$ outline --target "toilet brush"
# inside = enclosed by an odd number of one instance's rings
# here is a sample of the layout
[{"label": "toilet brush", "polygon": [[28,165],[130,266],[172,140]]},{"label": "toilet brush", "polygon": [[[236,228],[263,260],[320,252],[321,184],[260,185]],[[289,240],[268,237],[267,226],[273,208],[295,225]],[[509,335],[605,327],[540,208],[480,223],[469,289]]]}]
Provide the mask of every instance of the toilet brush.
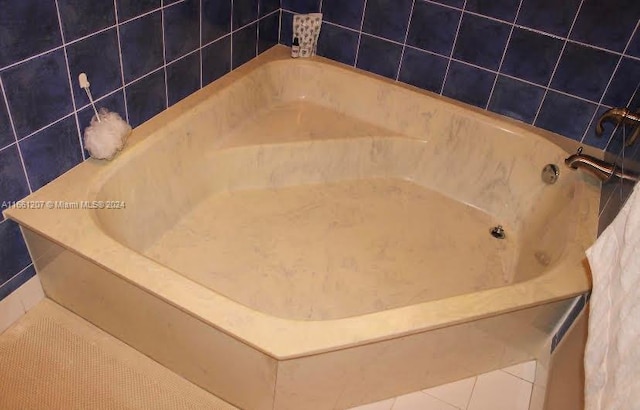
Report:
[{"label": "toilet brush", "polygon": [[84,89],[88,97],[95,114],[91,120],[90,126],[86,128],[84,134],[84,147],[94,159],[112,159],[118,151],[122,149],[128,136],[131,132],[131,127],[122,119],[118,113],[110,112],[104,108],[97,110],[90,91],[90,85],[86,73],[81,73],[79,76],[80,87]]}]

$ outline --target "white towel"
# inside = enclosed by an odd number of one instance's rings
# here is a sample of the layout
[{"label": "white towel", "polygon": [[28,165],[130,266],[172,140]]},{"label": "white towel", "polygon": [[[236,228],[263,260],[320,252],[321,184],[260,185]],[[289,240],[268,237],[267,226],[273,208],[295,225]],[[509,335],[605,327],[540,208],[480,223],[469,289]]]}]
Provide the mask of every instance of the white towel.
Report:
[{"label": "white towel", "polygon": [[585,356],[585,394],[586,410],[605,410],[640,409],[640,189],[637,184],[632,194],[616,218],[604,231],[587,253],[593,276],[593,290],[590,303],[589,332]]}]

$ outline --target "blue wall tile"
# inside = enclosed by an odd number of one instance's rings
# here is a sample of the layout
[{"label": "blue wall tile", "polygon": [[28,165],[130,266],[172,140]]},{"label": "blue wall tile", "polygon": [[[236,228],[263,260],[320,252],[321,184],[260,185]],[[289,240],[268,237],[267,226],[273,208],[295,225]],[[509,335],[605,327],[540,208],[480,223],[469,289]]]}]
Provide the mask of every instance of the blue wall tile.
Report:
[{"label": "blue wall tile", "polygon": [[441,56],[423,51],[410,48],[406,48],[403,57],[399,80],[405,83],[410,84],[429,91],[440,93],[441,91],[448,63],[447,59]]},{"label": "blue wall tile", "polygon": [[115,24],[115,15],[114,2],[111,0],[94,0],[90,1],[82,0],[58,0],[60,14],[65,41],[69,42]]},{"label": "blue wall tile", "polygon": [[564,37],[568,34],[569,30],[578,10],[581,0],[523,0],[520,12],[517,19],[518,24],[538,30]]},{"label": "blue wall tile", "polygon": [[499,75],[489,103],[488,109],[494,112],[528,123],[532,123],[534,119],[541,101],[544,95],[544,89],[540,87],[511,78]]},{"label": "blue wall tile", "polygon": [[[200,74],[202,69],[202,85],[208,84],[231,70],[231,34],[232,15],[231,0],[114,0],[85,0],[59,0],[61,28],[55,1],[51,0],[0,0],[0,77],[8,102],[0,88],[0,198],[21,199],[33,189],[37,189],[89,156],[82,148],[81,137],[94,114],[84,91],[79,88],[77,77],[80,72],[87,72],[96,105],[118,113],[134,127],[167,108],[167,100],[172,104],[201,88]],[[236,19],[249,25],[248,32],[236,32],[236,64],[255,56],[257,45],[262,52],[279,41],[280,0],[236,0]],[[0,299],[6,296],[34,274],[33,267],[15,275],[30,263],[27,253],[9,237],[18,231],[6,220],[0,229]],[[3,262],[20,261],[5,272]],[[14,120],[19,140],[18,145],[9,118]],[[258,7],[263,18],[258,20]],[[261,33],[257,43],[258,26]],[[17,150],[22,152],[23,164]]]},{"label": "blue wall tile", "polygon": [[500,63],[511,28],[509,25],[485,18],[465,13],[463,16],[454,50],[453,57],[472,64],[491,69],[497,69]]},{"label": "blue wall tile", "polygon": [[130,21],[122,25],[120,29],[122,54],[124,75],[125,82],[128,83],[146,74],[163,65],[162,19],[161,10],[140,18]]},{"label": "blue wall tile", "polygon": [[232,67],[236,68],[249,61],[257,55],[257,24],[253,23],[232,34]]},{"label": "blue wall tile", "polygon": [[204,47],[202,51],[202,68],[203,86],[207,85],[230,71],[231,71],[231,36],[226,36]]},{"label": "blue wall tile", "polygon": [[129,122],[133,128],[148,120],[162,111],[167,108],[166,103],[166,94],[164,70],[160,69],[126,87],[126,92],[127,108],[129,116]]},{"label": "blue wall tile", "polygon": [[215,40],[231,32],[231,0],[202,0],[202,39],[203,45]]},{"label": "blue wall tile", "polygon": [[509,75],[517,77],[524,80],[546,86],[550,79],[559,57],[563,46],[563,41],[556,38],[545,35],[532,31],[515,28],[509,41],[501,71]]},{"label": "blue wall tile", "polygon": [[125,21],[156,9],[161,6],[161,0],[117,0],[117,6],[118,18],[121,23]]},{"label": "blue wall tile", "polygon": [[354,65],[358,46],[359,34],[357,32],[330,24],[323,23],[318,41],[317,54],[348,65]]},{"label": "blue wall tile", "polygon": [[324,20],[336,24],[355,29],[360,29],[363,13],[365,0],[352,0],[348,1],[340,0],[323,0],[322,7],[322,11]]},{"label": "blue wall tile", "polygon": [[292,45],[293,27],[292,29],[293,23],[293,14],[289,12],[283,10],[281,16],[281,24],[280,43],[286,45],[290,47]]},{"label": "blue wall tile", "polygon": [[200,57],[199,53],[193,53],[179,60],[178,60],[167,66],[167,84],[168,100],[169,106],[173,105],[196,91],[200,88]]},{"label": "blue wall tile", "polygon": [[255,21],[258,15],[258,0],[234,0],[233,5],[233,14],[232,18],[233,26],[233,30],[239,29],[244,26],[251,22]]},{"label": "blue wall tile", "polygon": [[0,75],[4,83],[9,105],[18,138],[21,138],[39,129],[72,112],[73,108],[67,70],[63,51],[59,49],[38,58],[27,61],[4,71]]},{"label": "blue wall tile", "polygon": [[515,18],[518,7],[520,3],[520,0],[467,0],[465,9],[473,12],[503,20],[513,22]]},{"label": "blue wall tile", "polygon": [[59,22],[54,1],[30,0],[0,0],[0,68],[58,46],[62,45]]},{"label": "blue wall tile", "polygon": [[32,136],[19,141],[20,148],[22,152],[29,181],[32,189],[36,190],[50,182],[82,161],[82,151],[75,119],[72,115],[43,130],[38,132]]},{"label": "blue wall tile", "polygon": [[35,269],[32,264],[30,266],[0,286],[0,300],[4,299],[7,296],[31,278],[36,275]]},{"label": "blue wall tile", "polygon": [[[29,194],[29,189],[18,151],[17,145],[14,144],[0,151],[0,204],[6,202],[17,201]],[[4,219],[0,213],[0,221]],[[4,207],[0,208],[1,213]]]},{"label": "blue wall tile", "polygon": [[487,104],[492,87],[495,80],[496,74],[462,63],[451,61],[442,94],[469,104],[484,108]]},{"label": "blue wall tile", "polygon": [[594,101],[598,101],[602,96],[606,86],[613,73],[619,57],[611,53],[604,51],[568,42],[562,55],[553,79],[551,83],[551,88]]},{"label": "blue wall tile", "polygon": [[291,11],[297,13],[312,13],[320,11],[320,0],[281,0],[281,6],[283,9]]},{"label": "blue wall tile", "polygon": [[31,263],[27,249],[17,224],[10,220],[6,220],[0,223],[0,250],[0,284],[3,284],[25,268]]},{"label": "blue wall tile", "polygon": [[368,0],[366,3],[363,26],[363,31],[367,33],[399,42],[403,42],[408,27],[412,4],[412,0]]},{"label": "blue wall tile", "polygon": [[624,57],[621,61],[613,76],[603,100],[604,104],[612,106],[627,106],[635,91],[635,88],[629,86],[629,80],[636,79],[640,82],[640,61]]},{"label": "blue wall tile", "polygon": [[407,40],[407,44],[426,50],[432,51],[446,56],[450,55],[453,45],[461,16],[461,11],[426,2],[416,2],[414,8]]},{"label": "blue wall tile", "polygon": [[86,73],[90,82],[90,88],[93,98],[97,99],[113,91],[118,88],[122,87],[121,66],[116,28],[91,36],[70,45],[67,49],[67,53],[73,88],[73,93],[77,107],[90,103],[86,93],[78,84],[78,75],[82,72]]},{"label": "blue wall tile", "polygon": [[580,140],[596,109],[596,105],[570,96],[551,91],[549,91],[545,98],[535,124],[537,126],[569,137],[573,139]]},{"label": "blue wall tile", "polygon": [[630,43],[627,52],[627,54],[632,56],[639,57],[640,57],[640,30],[637,30]]},{"label": "blue wall tile", "polygon": [[15,138],[11,126],[6,105],[4,99],[2,91],[0,89],[0,150],[6,146],[11,143],[15,142]]},{"label": "blue wall tile", "polygon": [[403,46],[363,34],[361,37],[359,52],[356,64],[356,67],[390,78],[395,79],[397,75]]},{"label": "blue wall tile", "polygon": [[640,16],[640,2],[636,0],[585,0],[580,10],[572,32],[569,38],[585,43],[615,51],[622,52],[631,36]]},{"label": "blue wall tile", "polygon": [[200,28],[198,22],[200,18],[199,0],[188,0],[170,6],[164,9],[164,28],[166,61],[168,63],[198,48],[200,43]]}]

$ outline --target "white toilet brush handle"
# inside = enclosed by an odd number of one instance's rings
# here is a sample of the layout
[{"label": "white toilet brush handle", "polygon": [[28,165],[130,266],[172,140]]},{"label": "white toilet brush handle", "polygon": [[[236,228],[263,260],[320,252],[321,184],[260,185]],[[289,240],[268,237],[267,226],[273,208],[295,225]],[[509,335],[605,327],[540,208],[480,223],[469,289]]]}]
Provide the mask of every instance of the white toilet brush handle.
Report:
[{"label": "white toilet brush handle", "polygon": [[79,76],[79,81],[80,87],[84,89],[89,99],[91,105],[97,118],[98,122],[101,122],[100,117],[97,110],[95,105],[89,88],[90,86],[86,73],[80,73]]}]

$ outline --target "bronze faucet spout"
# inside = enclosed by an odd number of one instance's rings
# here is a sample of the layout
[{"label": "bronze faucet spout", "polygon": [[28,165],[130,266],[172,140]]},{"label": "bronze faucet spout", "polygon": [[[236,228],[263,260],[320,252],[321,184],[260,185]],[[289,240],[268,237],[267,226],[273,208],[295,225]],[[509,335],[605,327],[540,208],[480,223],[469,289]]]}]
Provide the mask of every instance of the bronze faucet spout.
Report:
[{"label": "bronze faucet spout", "polygon": [[621,179],[636,182],[640,181],[640,176],[629,172],[624,172],[621,167],[614,163],[609,163],[589,155],[582,154],[582,147],[580,147],[575,155],[574,154],[565,159],[565,164],[573,169],[583,168],[589,171],[601,180],[601,181],[606,182],[615,176]]},{"label": "bronze faucet spout", "polygon": [[603,135],[604,130],[603,126],[604,122],[613,122],[619,125],[628,125],[636,127],[628,141],[626,141],[626,146],[632,145],[640,134],[640,113],[634,113],[625,107],[626,108],[612,108],[607,111],[601,116],[596,125],[596,135],[599,136]]}]

